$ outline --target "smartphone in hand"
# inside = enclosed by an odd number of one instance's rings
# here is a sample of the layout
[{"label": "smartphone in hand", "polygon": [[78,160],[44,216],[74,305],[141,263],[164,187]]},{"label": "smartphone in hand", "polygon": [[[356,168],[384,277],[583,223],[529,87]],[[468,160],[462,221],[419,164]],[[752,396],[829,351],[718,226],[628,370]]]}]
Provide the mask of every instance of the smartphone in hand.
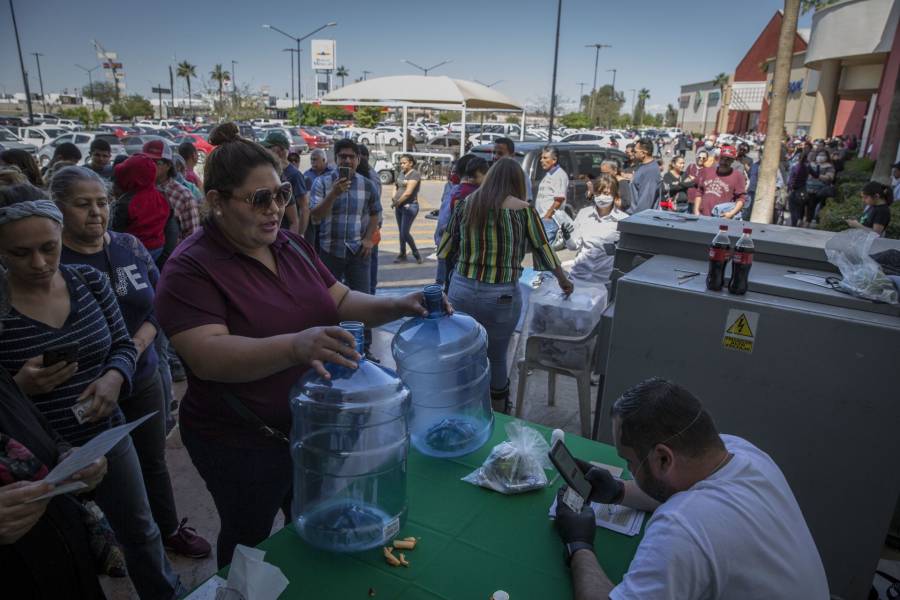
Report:
[{"label": "smartphone in hand", "polygon": [[343,166],[339,167],[339,178],[341,179],[345,179],[349,180],[351,176],[351,171],[350,167],[346,167]]},{"label": "smartphone in hand", "polygon": [[71,343],[58,345],[47,348],[43,354],[43,365],[45,368],[61,362],[71,363],[76,361],[79,345],[76,341]]}]

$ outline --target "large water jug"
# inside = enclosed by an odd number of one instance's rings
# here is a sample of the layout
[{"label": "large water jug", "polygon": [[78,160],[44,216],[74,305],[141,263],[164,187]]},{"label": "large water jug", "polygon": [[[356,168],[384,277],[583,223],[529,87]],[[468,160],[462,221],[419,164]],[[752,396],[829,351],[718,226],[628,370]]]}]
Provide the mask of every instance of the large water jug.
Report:
[{"label": "large water jug", "polygon": [[487,335],[485,329],[472,317],[459,312],[449,315],[444,311],[442,288],[438,285],[430,285],[423,288],[428,316],[411,319],[402,326],[392,341],[392,352],[400,377],[412,393],[412,411],[410,419],[411,440],[414,447],[424,454],[439,457],[455,457],[475,451],[491,437],[494,419],[490,401],[490,369],[487,354]]},{"label": "large water jug", "polygon": [[[326,379],[312,370],[299,380],[291,392],[292,417],[291,448],[294,467],[294,493],[292,510],[295,527],[301,537],[315,547],[336,552],[356,552],[388,544],[405,522],[407,511],[406,480],[409,433],[408,425],[410,394],[396,373],[362,358],[357,369],[330,364],[325,366],[332,378]],[[358,353],[363,354],[363,323],[345,322],[340,325],[355,336]]]}]

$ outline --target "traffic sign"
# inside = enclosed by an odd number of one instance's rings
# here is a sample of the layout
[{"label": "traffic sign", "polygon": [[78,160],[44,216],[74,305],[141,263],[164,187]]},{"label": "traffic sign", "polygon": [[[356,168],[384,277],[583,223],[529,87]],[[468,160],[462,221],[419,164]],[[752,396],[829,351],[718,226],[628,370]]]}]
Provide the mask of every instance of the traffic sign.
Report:
[{"label": "traffic sign", "polygon": [[166,88],[154,87],[152,89],[152,93],[157,94],[171,94],[171,89]]}]

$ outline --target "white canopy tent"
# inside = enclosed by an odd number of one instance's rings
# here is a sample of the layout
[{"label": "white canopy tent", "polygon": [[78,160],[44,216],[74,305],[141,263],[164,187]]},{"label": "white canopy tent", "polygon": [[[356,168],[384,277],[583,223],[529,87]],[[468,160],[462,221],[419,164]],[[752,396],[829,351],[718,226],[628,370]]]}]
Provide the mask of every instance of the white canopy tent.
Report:
[{"label": "white canopy tent", "polygon": [[461,152],[465,152],[467,111],[521,112],[520,139],[524,139],[525,125],[525,110],[518,102],[498,91],[478,83],[441,76],[431,77],[414,75],[382,77],[359,82],[334,90],[322,98],[322,105],[343,105],[399,107],[403,108],[403,151],[407,151],[408,108],[422,108],[442,110],[460,110],[462,114]]}]

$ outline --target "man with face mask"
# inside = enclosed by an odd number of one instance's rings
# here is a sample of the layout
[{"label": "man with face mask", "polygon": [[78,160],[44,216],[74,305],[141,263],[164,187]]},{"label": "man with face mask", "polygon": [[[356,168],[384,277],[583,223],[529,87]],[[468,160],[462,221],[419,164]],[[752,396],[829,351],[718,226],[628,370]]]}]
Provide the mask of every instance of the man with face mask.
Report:
[{"label": "man with face mask", "polygon": [[624,459],[635,479],[627,481],[616,479],[607,470],[577,461],[591,485],[590,501],[654,511],[635,556],[621,583],[614,587],[598,563],[593,549],[595,516],[588,502],[580,513],[573,512],[559,497],[556,523],[571,567],[575,599],[662,600],[781,598],[829,599],[829,593],[823,564],[799,506],[782,472],[769,455],[748,441],[733,435],[720,435],[711,416],[689,391],[669,381],[653,378],[628,389],[611,407],[613,435],[618,455]]},{"label": "man with face mask", "polygon": [[693,213],[699,215],[720,217],[730,219],[740,215],[745,201],[747,180],[743,170],[734,169],[732,165],[737,156],[734,146],[722,146],[718,165],[714,167],[706,167],[700,171],[697,182],[698,195],[694,200]]}]

